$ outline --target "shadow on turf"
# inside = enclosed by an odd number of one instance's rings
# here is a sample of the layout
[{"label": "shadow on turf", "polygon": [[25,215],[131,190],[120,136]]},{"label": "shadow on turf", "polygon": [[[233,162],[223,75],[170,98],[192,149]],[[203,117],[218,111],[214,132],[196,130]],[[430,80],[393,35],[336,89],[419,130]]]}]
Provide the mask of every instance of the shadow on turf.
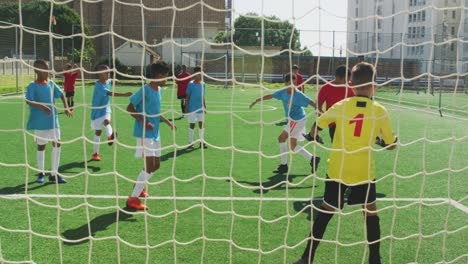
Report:
[{"label": "shadow on turf", "polygon": [[[97,232],[106,230],[109,226],[117,222],[130,221],[136,221],[136,219],[130,219],[133,215],[120,211],[118,212],[114,212],[98,216],[90,221],[89,224],[87,223],[75,229],[71,229],[67,230],[62,233],[63,237],[68,240],[75,240],[75,242],[64,241],[64,244],[72,246],[75,245],[79,245],[88,242],[90,236],[95,236]],[[77,240],[82,240],[80,241],[76,241]]]},{"label": "shadow on turf", "polygon": [[285,126],[287,123],[287,121],[281,121],[283,122],[279,122],[274,125],[278,126]]},{"label": "shadow on turf", "polygon": [[[270,188],[282,182],[283,181],[287,181],[292,183],[294,178],[301,177],[305,177],[309,175],[281,174],[278,173],[268,178],[268,181],[262,182],[263,183],[258,182],[240,181],[237,182],[241,183],[246,184],[253,186],[260,187],[258,188],[260,189],[256,189],[252,192],[260,194],[259,193],[263,192],[263,194],[265,194],[272,190],[285,190],[286,188],[286,182],[277,186],[273,188]],[[289,186],[288,188],[289,190],[298,189],[308,189],[312,188],[311,186],[297,187]],[[262,188],[260,188],[261,185]]]},{"label": "shadow on turf", "polygon": [[[319,197],[314,197],[309,201],[294,201],[293,206],[295,211],[300,212],[307,214],[307,220],[311,221],[311,209],[313,212],[313,218],[315,219],[318,213],[318,211],[314,209],[316,208],[320,208],[322,204],[323,200],[323,196],[317,196]],[[378,198],[382,198],[386,197],[386,195],[382,193],[377,193],[376,196]],[[311,205],[311,200],[314,207],[310,207],[307,209],[303,211],[302,210],[306,207]],[[345,194],[345,202],[346,202],[349,192],[348,192],[346,193]]]},{"label": "shadow on turf", "polygon": [[[48,185],[54,184],[53,182],[37,183],[36,183],[35,180],[24,184],[25,183],[12,187],[5,187],[0,189],[0,194],[4,195],[7,194],[25,194],[26,190],[26,184],[28,187],[28,192],[31,191],[38,189],[39,189]],[[37,184],[34,186],[32,186],[33,184]]]},{"label": "shadow on turf", "polygon": [[[85,162],[83,161],[81,162],[74,162],[62,165],[59,167],[59,171],[63,172],[72,173],[79,173],[76,171],[71,171],[69,170],[78,169],[84,169],[85,167]],[[95,166],[89,164],[92,162],[94,161],[91,159],[87,161],[88,165],[87,168],[93,172],[101,171],[99,170],[102,168]]]},{"label": "shadow on turf", "polygon": [[194,151],[196,149],[189,149],[185,148],[183,149],[179,149],[165,154],[160,157],[161,162],[162,161],[165,161],[171,158],[174,158],[174,154],[176,158],[180,156]]}]

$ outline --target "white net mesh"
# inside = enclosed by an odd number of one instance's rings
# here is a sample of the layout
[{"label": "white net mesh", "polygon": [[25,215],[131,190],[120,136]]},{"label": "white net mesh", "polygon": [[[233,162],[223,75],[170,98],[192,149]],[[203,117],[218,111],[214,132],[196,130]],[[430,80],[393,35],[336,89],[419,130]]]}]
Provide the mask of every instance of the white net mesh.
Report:
[{"label": "white net mesh", "polygon": [[[376,162],[377,210],[380,217],[380,253],[383,263],[467,263],[468,207],[466,190],[468,134],[467,59],[467,0],[348,1],[347,5],[341,1],[234,1],[221,0],[125,1],[44,1],[0,3],[5,18],[0,19],[0,108],[4,114],[0,122],[0,177],[0,263],[292,263],[301,257],[322,204],[327,172],[326,161],[332,148],[326,128],[321,134],[326,144],[297,143],[322,160],[316,173],[310,173],[310,163],[293,150],[288,150],[288,173],[271,173],[279,165],[278,136],[286,124],[281,102],[262,100],[249,111],[251,101],[284,88],[283,77],[297,63],[305,81],[303,92],[315,102],[320,86],[334,78],[336,68],[340,65],[351,67],[362,60],[375,65],[378,88],[375,97],[390,113],[393,130],[401,140],[393,153],[373,145]],[[120,136],[110,148],[104,139],[100,144],[101,162],[92,161],[94,131],[89,128],[96,65],[107,64],[111,67],[112,92],[135,92],[148,82],[149,64],[161,59],[170,65],[171,73],[162,89],[161,113],[178,126],[173,132],[163,122],[160,129],[162,149],[161,166],[146,185],[150,196],[141,200],[151,208],[146,211],[131,211],[125,204],[144,162],[134,158],[133,120],[127,112],[128,98],[111,97],[111,124]],[[34,132],[26,129],[29,110],[24,101],[24,93],[34,77],[34,59],[49,60],[51,78],[61,87],[66,63],[78,63],[80,75],[76,84],[74,116],[71,120],[59,114],[62,146],[59,173],[68,184],[36,184],[38,169]],[[369,247],[362,207],[347,206],[335,212],[315,256],[315,263],[368,263]],[[188,123],[182,114],[175,81],[183,63],[189,67],[201,65],[206,88],[205,143],[209,149],[198,148],[198,138],[195,150],[187,150]],[[318,114],[308,106],[306,130],[310,129]],[[52,147],[46,146],[46,165]],[[58,111],[63,112],[62,104],[56,101]]]}]

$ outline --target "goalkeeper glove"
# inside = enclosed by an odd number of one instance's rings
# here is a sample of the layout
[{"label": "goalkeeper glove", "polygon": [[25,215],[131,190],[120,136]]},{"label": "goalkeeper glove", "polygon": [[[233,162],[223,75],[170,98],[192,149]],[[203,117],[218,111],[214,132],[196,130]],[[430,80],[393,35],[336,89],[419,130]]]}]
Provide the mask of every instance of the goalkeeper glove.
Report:
[{"label": "goalkeeper glove", "polygon": [[310,133],[307,134],[303,134],[304,138],[309,141],[315,141],[321,144],[324,144],[324,142],[322,138],[318,135],[317,134],[315,138],[314,139]]},{"label": "goalkeeper glove", "polygon": [[[382,138],[378,136],[375,141],[375,144],[380,145],[378,146],[384,147],[384,148],[388,146],[390,144],[386,144],[386,143]],[[395,140],[396,141],[392,143],[396,143],[398,141],[398,137],[396,137]]]}]

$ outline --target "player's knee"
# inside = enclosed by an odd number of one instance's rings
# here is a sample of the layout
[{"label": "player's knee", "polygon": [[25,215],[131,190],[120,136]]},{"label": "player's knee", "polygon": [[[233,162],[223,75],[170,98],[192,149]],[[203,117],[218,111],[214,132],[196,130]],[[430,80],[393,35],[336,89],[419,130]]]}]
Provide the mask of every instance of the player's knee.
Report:
[{"label": "player's knee", "polygon": [[101,136],[102,130],[95,130],[95,135],[97,136]]},{"label": "player's knee", "polygon": [[322,207],[322,209],[330,212],[334,212],[335,210],[334,208],[324,203],[323,203],[321,207]]},{"label": "player's knee", "polygon": [[105,119],[104,122],[105,127],[106,126],[110,124],[109,120]]},{"label": "player's knee", "polygon": [[53,147],[59,148],[61,145],[59,142],[53,142],[52,145],[53,143]]},{"label": "player's knee", "polygon": [[37,145],[38,148],[36,149],[39,151],[44,151],[46,146],[47,145]]},{"label": "player's knee", "polygon": [[366,217],[371,216],[377,216],[377,207],[375,203],[371,204],[369,204],[362,207],[366,209],[364,212],[364,214]]}]

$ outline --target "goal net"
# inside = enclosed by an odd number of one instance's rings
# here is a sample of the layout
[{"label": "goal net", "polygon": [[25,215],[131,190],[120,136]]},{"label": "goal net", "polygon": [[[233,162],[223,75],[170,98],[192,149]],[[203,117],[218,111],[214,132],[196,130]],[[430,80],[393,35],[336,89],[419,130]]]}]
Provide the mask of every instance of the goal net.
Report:
[{"label": "goal net", "polygon": [[[14,1],[0,3],[0,52],[0,180],[0,263],[293,263],[303,258],[308,242],[321,241],[314,255],[314,263],[369,263],[370,248],[379,244],[382,263],[467,263],[468,201],[466,192],[468,135],[467,57],[468,1],[458,0],[316,0],[268,1],[264,0],[92,1]],[[373,99],[387,109],[393,131],[399,140],[393,152],[374,144],[370,148],[375,161],[376,211],[380,219],[379,234],[369,228],[368,211],[361,206],[345,205],[343,209],[334,211],[322,238],[311,236],[314,229],[324,228],[323,222],[325,185],[330,183],[328,159],[332,153],[353,154],[342,147],[333,147],[327,126],[320,132],[325,144],[314,142],[290,140],[281,136],[295,122],[283,112],[283,102],[267,97],[286,87],[285,76],[294,72],[294,64],[305,81],[297,86],[315,103],[322,86],[336,79],[335,70],[343,65],[349,70],[363,60],[375,66],[376,89]],[[91,129],[91,112],[100,108],[92,103],[101,64],[109,65],[110,94],[136,93],[149,81],[166,82],[158,90],[161,96],[160,113],[178,128],[173,130],[162,121],[160,125],[160,166],[144,184],[149,197],[139,198],[148,210],[132,210],[126,203],[147,161],[135,157],[134,118],[128,113],[130,100],[126,97],[110,96],[110,124],[119,137],[111,142]],[[33,107],[25,103],[27,87],[38,78],[33,65],[38,58],[48,62],[49,78],[64,90],[64,74],[78,72],[74,93],[73,117],[69,118],[59,97],[54,106],[60,125],[60,152],[47,142],[44,155],[38,152],[38,143],[46,138],[26,126]],[[184,113],[184,92],[178,86],[189,77],[178,77],[184,64],[192,80],[198,75],[192,69],[200,65],[206,104],[203,126]],[[170,71],[168,78],[155,80],[151,74],[151,64],[158,61],[169,63]],[[305,131],[309,131],[320,115],[311,105],[305,108]],[[352,188],[338,196],[350,204],[357,191]],[[322,158],[316,171],[311,172],[310,155]],[[40,155],[44,161],[45,183],[37,182],[42,171],[38,160]],[[51,182],[57,162],[59,176],[68,183]],[[334,88],[331,97],[341,94],[346,84]],[[366,176],[371,167],[361,167]],[[330,101],[324,101],[323,110],[329,107]],[[100,162],[93,156],[98,148]],[[293,111],[293,106],[286,104],[286,110]],[[188,137],[194,137],[192,149]],[[248,108],[258,98],[256,105]]]}]

